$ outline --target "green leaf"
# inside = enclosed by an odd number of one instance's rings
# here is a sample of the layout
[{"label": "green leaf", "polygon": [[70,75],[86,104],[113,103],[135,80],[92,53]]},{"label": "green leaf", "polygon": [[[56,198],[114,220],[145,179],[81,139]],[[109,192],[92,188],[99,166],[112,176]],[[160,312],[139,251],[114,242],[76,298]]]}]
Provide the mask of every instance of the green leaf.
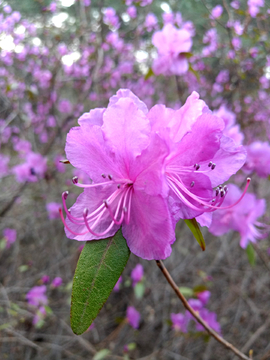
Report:
[{"label": "green leaf", "polygon": [[151,76],[154,76],[154,72],[153,72],[152,68],[149,68],[149,69],[145,76],[144,80],[148,80]]},{"label": "green leaf", "polygon": [[190,297],[194,296],[194,292],[193,289],[186,287],[179,287],[180,292],[186,297]]},{"label": "green leaf", "polygon": [[194,55],[190,52],[181,52],[181,57],[183,54],[186,58],[190,58]]},{"label": "green leaf", "polygon": [[130,254],[130,251],[122,234],[121,229],[112,237],[107,239],[87,241],[82,251],[78,262],[73,281],[71,308],[71,326],[74,333],[79,335],[86,331],[96,317],[106,301],[120,276],[126,264]]},{"label": "green leaf", "polygon": [[189,69],[188,70],[195,75],[196,78],[199,83],[200,83],[200,75],[199,75],[198,71],[194,70],[194,69],[191,65],[190,63],[189,65]]},{"label": "green leaf", "polygon": [[135,296],[138,300],[142,299],[145,291],[145,287],[143,283],[139,282],[135,285],[134,289],[135,295]]},{"label": "green leaf", "polygon": [[106,356],[110,354],[110,350],[106,349],[101,349],[103,350],[98,351],[93,358],[93,360],[103,360]]},{"label": "green leaf", "polygon": [[256,261],[255,252],[253,245],[250,243],[249,243],[246,249],[247,256],[250,264],[252,266],[254,266]]},{"label": "green leaf", "polygon": [[204,252],[206,247],[204,239],[196,219],[194,218],[192,219],[186,219],[184,220],[186,224],[187,224],[197,241],[201,247]]}]

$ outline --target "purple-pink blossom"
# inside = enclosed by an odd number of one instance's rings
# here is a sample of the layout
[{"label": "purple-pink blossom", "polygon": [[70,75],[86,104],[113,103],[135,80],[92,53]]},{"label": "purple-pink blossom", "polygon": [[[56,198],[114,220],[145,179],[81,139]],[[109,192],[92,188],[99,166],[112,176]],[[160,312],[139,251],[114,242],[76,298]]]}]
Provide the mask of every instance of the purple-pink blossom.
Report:
[{"label": "purple-pink blossom", "polygon": [[[227,209],[213,213],[212,222],[209,231],[215,235],[220,236],[232,230],[239,232],[241,238],[240,241],[240,245],[242,248],[246,248],[249,242],[255,243],[259,239],[265,238],[266,233],[266,225],[256,220],[265,213],[266,207],[266,203],[264,199],[257,199],[255,195],[251,193],[247,193],[241,201],[241,202],[229,209],[230,204],[234,203],[237,198],[241,195],[241,191],[236,185],[230,184],[228,193],[224,201],[224,205]],[[263,230],[259,230],[260,227]]]},{"label": "purple-pink blossom", "polygon": [[212,9],[210,18],[214,18],[214,19],[218,18],[222,15],[223,11],[223,7],[220,5],[218,5],[216,6]]},{"label": "purple-pink blossom", "polygon": [[17,231],[14,229],[9,228],[5,228],[3,231],[3,235],[6,242],[6,247],[9,248],[11,244],[15,242],[17,237]]},{"label": "purple-pink blossom", "polygon": [[154,61],[153,66],[153,70],[157,75],[161,74],[168,75],[182,75],[188,71],[188,61],[185,54],[191,50],[192,45],[192,41],[190,32],[185,29],[178,29],[171,24],[172,23],[167,23],[161,31],[155,32],[152,38],[152,42],[154,46],[156,46],[158,53],[158,57]]},{"label": "purple-pink blossom", "polygon": [[137,264],[133,270],[132,270],[131,274],[131,278],[133,281],[133,287],[139,282],[142,280],[144,274],[144,270],[142,265],[141,264]]},{"label": "purple-pink blossom", "polygon": [[48,299],[45,293],[46,293],[46,289],[47,290],[45,285],[41,285],[43,286],[36,286],[31,289],[26,295],[26,298],[29,304],[34,306],[37,307],[41,305],[47,305],[48,301]]},{"label": "purple-pink blossom", "polygon": [[172,326],[174,329],[174,330],[185,333],[187,332],[187,328],[189,320],[189,319],[185,314],[179,313],[178,314],[172,313],[170,317],[171,317],[172,325]]},{"label": "purple-pink blossom", "polygon": [[49,219],[56,219],[60,217],[59,210],[60,207],[61,209],[61,203],[53,202],[51,202],[46,204],[46,211],[47,209]]},{"label": "purple-pink blossom", "polygon": [[128,306],[126,316],[128,322],[134,329],[138,329],[139,327],[140,317],[140,313],[132,306]]},{"label": "purple-pink blossom", "polygon": [[249,174],[255,171],[259,177],[265,178],[269,176],[270,174],[270,146],[268,142],[264,142],[256,141],[250,144],[251,145],[246,146],[247,156],[246,162],[243,168],[244,171],[248,174]]},{"label": "purple-pink blossom", "polygon": [[12,168],[12,172],[13,172],[18,182],[22,182],[27,181],[32,182],[36,182],[40,179],[43,178],[47,169],[47,160],[40,154],[32,152],[30,152],[25,157],[26,161],[23,163],[19,165],[17,165]]},{"label": "purple-pink blossom", "polygon": [[116,95],[112,97],[107,109],[95,109],[83,115],[79,120],[79,127],[72,128],[67,137],[66,149],[67,159],[77,168],[85,172],[93,182],[92,184],[81,184],[75,176],[73,183],[79,187],[84,188],[84,192],[79,196],[75,204],[67,211],[66,203],[67,193],[63,193],[63,203],[67,216],[66,220],[62,219],[65,223],[66,234],[70,238],[82,241],[102,238],[111,236],[118,230],[121,225],[123,234],[131,251],[135,254],[145,259],[162,259],[168,257],[171,252],[171,244],[175,241],[174,226],[167,201],[168,187],[165,181],[163,168],[164,160],[169,152],[168,146],[159,136],[151,131],[150,121],[147,117],[148,110],[145,104],[141,101],[129,90],[119,90]]},{"label": "purple-pink blossom", "polygon": [[63,281],[61,277],[57,277],[55,278],[54,278],[51,284],[53,288],[57,288],[57,287],[61,286]]}]

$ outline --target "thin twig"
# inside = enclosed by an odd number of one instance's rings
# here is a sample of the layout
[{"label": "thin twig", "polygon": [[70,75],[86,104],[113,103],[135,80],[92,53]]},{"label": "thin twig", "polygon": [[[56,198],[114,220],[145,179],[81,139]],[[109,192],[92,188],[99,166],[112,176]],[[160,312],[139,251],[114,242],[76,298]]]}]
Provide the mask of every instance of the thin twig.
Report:
[{"label": "thin twig", "polygon": [[230,343],[224,339],[208,325],[188,303],[186,299],[180,291],[178,287],[175,283],[168,271],[161,260],[156,260],[157,265],[160,269],[168,282],[179,298],[182,302],[184,306],[193,316],[204,328],[209,334],[219,342],[232,351],[241,359],[248,360],[252,360],[236,348]]}]

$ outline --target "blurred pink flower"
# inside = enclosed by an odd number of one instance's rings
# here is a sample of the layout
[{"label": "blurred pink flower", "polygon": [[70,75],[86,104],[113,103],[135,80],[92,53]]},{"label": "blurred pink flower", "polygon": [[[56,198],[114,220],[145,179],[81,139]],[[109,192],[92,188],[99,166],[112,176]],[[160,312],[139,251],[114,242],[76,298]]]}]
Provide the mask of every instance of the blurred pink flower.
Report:
[{"label": "blurred pink flower", "polygon": [[210,291],[207,290],[197,293],[197,296],[199,300],[200,300],[203,305],[206,305],[208,302],[211,295]]},{"label": "blurred pink flower", "polygon": [[139,282],[142,280],[144,274],[144,270],[142,265],[141,264],[137,264],[134,269],[133,269],[131,273],[131,277],[133,281],[133,287]]},{"label": "blurred pink flower", "polygon": [[127,308],[127,312],[126,314],[127,320],[131,326],[135,329],[138,329],[139,327],[140,318],[140,314],[134,307],[130,306]]},{"label": "blurred pink flower", "polygon": [[62,281],[63,282],[61,277],[58,277],[54,278],[51,284],[52,287],[55,288],[56,288],[62,285]]},{"label": "blurred pink flower", "polygon": [[42,276],[41,281],[44,285],[45,284],[49,283],[50,279],[51,278],[47,275],[43,275],[45,276]]},{"label": "blurred pink flower", "polygon": [[120,285],[122,282],[122,276],[120,276],[118,280],[113,289],[113,291],[118,292],[120,289]]},{"label": "blurred pink flower", "polygon": [[222,15],[223,11],[223,7],[220,5],[216,5],[218,6],[215,6],[212,10],[210,18],[211,18],[211,17],[215,19],[220,17]]},{"label": "blurred pink flower", "polygon": [[172,324],[173,322],[172,326],[176,331],[180,331],[184,333],[188,332],[187,331],[187,328],[189,320],[189,318],[184,315],[185,314],[179,313],[177,314],[173,313],[169,316],[171,317]]},{"label": "blurred pink flower", "polygon": [[264,142],[256,141],[247,146],[246,147],[247,153],[247,157],[246,162],[243,168],[244,171],[248,174],[252,173],[254,170],[260,177],[264,178],[268,177],[270,174],[270,146],[268,142]]},{"label": "blurred pink flower", "polygon": [[39,322],[43,320],[44,320],[44,319],[46,315],[46,308],[44,306],[40,306],[42,307],[39,307],[33,319],[33,325],[38,325]]},{"label": "blurred pink flower", "polygon": [[155,74],[174,75],[182,75],[188,71],[188,62],[186,56],[183,54],[190,51],[192,46],[192,41],[190,32],[184,29],[178,29],[169,23],[164,26],[162,30],[154,33],[152,40],[153,45],[157,47],[158,53],[158,57],[154,61],[153,66],[153,70]]},{"label": "blurred pink flower", "polygon": [[43,286],[36,286],[31,289],[26,295],[26,298],[29,304],[37,307],[40,305],[47,305],[48,301],[48,299],[46,295],[45,296],[46,290],[47,290],[45,285],[41,285]]},{"label": "blurred pink flower", "polygon": [[3,231],[3,235],[5,240],[6,240],[6,247],[9,248],[11,244],[15,242],[17,237],[17,233],[15,229],[7,228],[6,227]]},{"label": "blurred pink flower", "polygon": [[[199,311],[199,314],[204,321],[214,330],[218,333],[221,334],[221,330],[219,322],[217,320],[217,314],[213,312],[211,312],[205,308],[204,308]],[[196,329],[199,331],[205,331],[204,327],[201,324],[197,323],[196,324]]]},{"label": "blurred pink flower", "polygon": [[16,166],[12,168],[12,171],[16,177],[16,180],[19,182],[29,181],[30,182],[36,182],[41,178],[43,178],[47,169],[46,161],[47,163],[47,161],[42,155],[37,153],[29,152],[26,156],[26,162],[22,164]]},{"label": "blurred pink flower", "polygon": [[9,160],[10,162],[10,158],[9,156],[0,154],[0,178],[4,177],[4,176],[8,175],[9,171],[8,166]]},{"label": "blurred pink flower", "polygon": [[248,3],[248,10],[251,17],[255,18],[260,11],[260,7],[263,7],[264,5],[264,0],[248,0],[247,5]]},{"label": "blurred pink flower", "polygon": [[[257,218],[261,217],[265,213],[266,207],[266,203],[264,199],[257,199],[255,195],[251,193],[246,193],[246,194],[240,203],[231,208],[213,213],[212,222],[209,231],[215,235],[220,236],[232,230],[239,232],[241,237],[240,244],[241,248],[246,248],[249,242],[256,243],[256,239],[261,239],[266,236],[256,228],[259,227],[264,229],[265,225],[257,221]],[[241,195],[241,191],[236,185],[230,184],[228,188],[228,192],[224,202],[224,206],[228,206],[234,202]]]},{"label": "blurred pink flower", "polygon": [[59,209],[62,206],[61,203],[53,202],[51,202],[46,204],[46,209],[48,213],[49,219],[55,219],[60,218]]},{"label": "blurred pink flower", "polygon": [[58,106],[58,110],[63,113],[70,113],[72,109],[72,106],[69,100],[65,99],[61,99],[63,100],[60,100]]},{"label": "blurred pink flower", "polygon": [[137,11],[135,6],[129,6],[127,9],[127,11],[128,15],[132,18],[136,18],[137,14]]}]

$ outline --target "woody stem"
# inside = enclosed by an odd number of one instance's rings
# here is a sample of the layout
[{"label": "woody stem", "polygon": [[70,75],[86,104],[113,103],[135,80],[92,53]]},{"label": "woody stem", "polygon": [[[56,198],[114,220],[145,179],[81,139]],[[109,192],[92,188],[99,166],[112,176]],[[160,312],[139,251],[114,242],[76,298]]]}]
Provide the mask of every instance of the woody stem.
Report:
[{"label": "woody stem", "polygon": [[232,351],[241,359],[247,360],[251,360],[251,358],[247,356],[240,351],[230,343],[224,339],[207,324],[193,308],[189,305],[187,300],[186,299],[180,291],[178,287],[175,283],[167,269],[161,260],[156,260],[157,266],[159,267],[167,281],[175,292],[178,297],[182,302],[184,306],[192,315],[204,328],[209,334],[224,346]]}]

